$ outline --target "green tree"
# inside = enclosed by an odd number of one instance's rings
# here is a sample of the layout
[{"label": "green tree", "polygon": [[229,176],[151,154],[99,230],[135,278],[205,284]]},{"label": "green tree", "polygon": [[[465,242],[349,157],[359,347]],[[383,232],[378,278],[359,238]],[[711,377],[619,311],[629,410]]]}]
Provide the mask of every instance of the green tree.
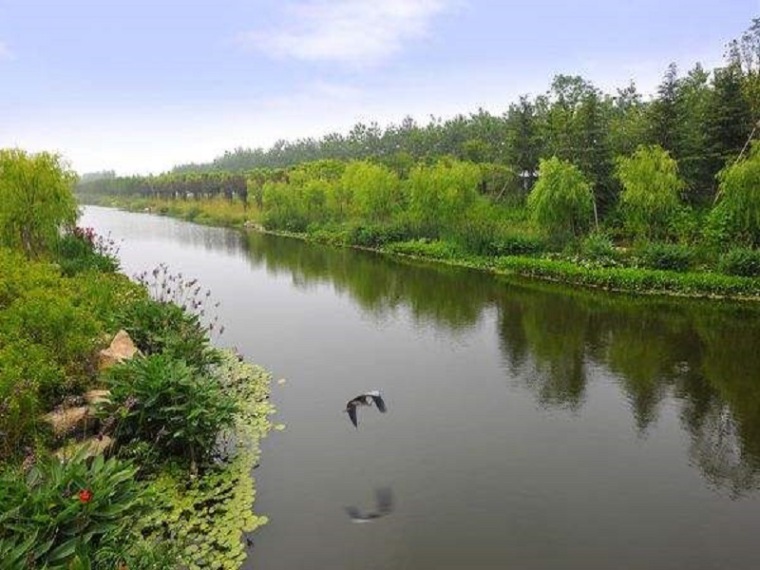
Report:
[{"label": "green tree", "polygon": [[626,226],[633,237],[660,238],[666,236],[669,220],[680,204],[679,192],[686,186],[679,176],[676,162],[662,146],[640,146],[631,157],[618,157],[615,174],[622,184],[621,204]]},{"label": "green tree", "polygon": [[664,149],[675,152],[677,145],[677,137],[676,133],[678,121],[677,101],[678,91],[678,71],[675,63],[671,63],[668,67],[662,82],[658,88],[658,97],[654,100],[649,108],[651,138]]},{"label": "green tree", "polygon": [[65,224],[73,224],[77,217],[77,207],[72,191],[77,178],[75,173],[65,164],[59,155],[45,152],[31,154],[19,149],[0,149],[0,244],[23,250],[28,257],[36,257],[50,249],[58,237],[58,229]]},{"label": "green tree", "polygon": [[339,186],[345,194],[352,194],[358,215],[363,219],[375,222],[386,222],[403,206],[403,199],[397,175],[386,167],[363,161],[348,163],[344,172]]},{"label": "green tree", "polygon": [[570,237],[579,235],[588,228],[594,207],[594,199],[590,184],[580,170],[574,165],[555,156],[547,160],[540,160],[538,180],[528,197],[528,207],[533,221],[543,228],[556,240],[565,240]]},{"label": "green tree", "polygon": [[438,237],[443,229],[452,227],[459,218],[463,216],[470,207],[479,198],[477,189],[481,179],[481,172],[477,165],[465,162],[442,160],[432,167],[417,167],[409,175],[409,209],[412,221],[416,224],[421,233],[429,237]]},{"label": "green tree", "polygon": [[748,245],[760,245],[760,175],[760,143],[753,146],[749,157],[722,170],[718,175],[719,185],[718,203],[712,215],[713,219],[718,218],[723,220],[731,237]]}]

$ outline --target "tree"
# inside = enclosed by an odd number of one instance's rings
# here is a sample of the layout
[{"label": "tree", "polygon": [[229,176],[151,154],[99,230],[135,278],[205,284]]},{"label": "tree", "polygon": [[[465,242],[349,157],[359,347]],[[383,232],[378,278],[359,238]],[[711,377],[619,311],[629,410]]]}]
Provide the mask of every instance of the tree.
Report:
[{"label": "tree", "polygon": [[642,146],[630,157],[618,157],[615,174],[622,184],[621,203],[626,225],[634,237],[660,238],[665,236],[670,218],[680,204],[679,192],[686,186],[679,176],[676,162],[661,146]]},{"label": "tree", "polygon": [[2,149],[0,153],[0,244],[20,249],[29,257],[37,257],[51,248],[57,239],[59,229],[62,225],[75,223],[78,212],[72,189],[78,177],[64,162],[59,155],[45,152],[31,154],[19,149]]},{"label": "tree", "polygon": [[676,133],[678,121],[677,110],[678,80],[678,71],[675,63],[671,63],[668,67],[662,82],[658,88],[658,97],[652,103],[650,107],[650,120],[652,139],[663,148],[670,151],[676,151]]},{"label": "tree", "polygon": [[713,88],[707,111],[707,130],[709,154],[712,159],[714,173],[720,170],[728,161],[736,158],[746,141],[752,130],[751,108],[742,91],[743,77],[739,60],[734,58],[726,67],[715,70],[713,78]]},{"label": "tree", "polygon": [[579,169],[573,164],[555,157],[540,160],[538,180],[528,197],[528,207],[533,221],[548,232],[554,239],[563,240],[580,234],[588,228],[594,207],[594,199],[590,184]]},{"label": "tree", "polygon": [[748,245],[760,246],[760,191],[760,144],[754,144],[749,157],[722,170],[718,175],[719,185],[718,203],[713,215],[724,219],[728,230],[733,238]]}]

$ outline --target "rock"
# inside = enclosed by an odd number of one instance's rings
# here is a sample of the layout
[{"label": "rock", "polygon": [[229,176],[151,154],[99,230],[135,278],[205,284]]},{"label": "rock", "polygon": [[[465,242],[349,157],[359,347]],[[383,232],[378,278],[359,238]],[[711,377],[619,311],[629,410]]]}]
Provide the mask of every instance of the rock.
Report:
[{"label": "rock", "polygon": [[50,423],[56,436],[62,436],[77,430],[85,430],[88,419],[95,419],[90,416],[88,407],[84,406],[78,406],[80,407],[66,408],[50,412],[42,418],[49,423]]},{"label": "rock", "polygon": [[97,455],[101,455],[107,452],[114,442],[112,438],[106,435],[94,436],[86,440],[68,445],[55,451],[54,455],[61,460],[69,458],[84,450],[84,457],[92,457]]},{"label": "rock", "polygon": [[102,389],[100,390],[91,390],[85,393],[84,396],[85,401],[92,407],[96,406],[99,403],[109,400],[110,394],[109,390]]},{"label": "rock", "polygon": [[109,368],[113,365],[132,358],[139,351],[126,331],[120,330],[115,336],[108,348],[100,351],[99,356],[99,370],[104,370]]}]

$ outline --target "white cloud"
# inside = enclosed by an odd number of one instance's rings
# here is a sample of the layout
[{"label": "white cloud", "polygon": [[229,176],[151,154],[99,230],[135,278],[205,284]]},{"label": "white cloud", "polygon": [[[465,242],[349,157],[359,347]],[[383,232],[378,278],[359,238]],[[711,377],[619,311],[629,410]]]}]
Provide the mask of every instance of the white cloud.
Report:
[{"label": "white cloud", "polygon": [[368,65],[380,62],[401,51],[404,42],[428,36],[432,19],[452,5],[451,0],[306,0],[297,4],[287,5],[284,26],[280,29],[269,31],[258,30],[244,34],[239,38],[242,45],[251,45],[275,57],[287,57],[309,61],[334,61],[351,64]]},{"label": "white cloud", "polygon": [[4,42],[0,41],[0,61],[13,59],[13,54]]}]

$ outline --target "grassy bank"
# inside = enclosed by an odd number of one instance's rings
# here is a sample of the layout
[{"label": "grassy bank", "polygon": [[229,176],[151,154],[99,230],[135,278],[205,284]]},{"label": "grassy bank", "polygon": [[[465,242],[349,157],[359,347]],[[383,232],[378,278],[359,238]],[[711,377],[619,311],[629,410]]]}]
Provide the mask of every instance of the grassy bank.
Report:
[{"label": "grassy bank", "polygon": [[[112,245],[87,230],[78,229],[65,233],[50,251],[32,260],[14,249],[0,247],[0,552],[3,569],[40,568],[78,570],[123,568],[153,570],[217,568],[238,569],[245,557],[244,535],[267,520],[252,513],[254,490],[252,472],[259,455],[258,441],[270,430],[269,373],[243,361],[242,355],[215,348],[210,341],[218,325],[200,318],[206,298],[195,280],[184,279],[161,267],[133,282],[119,272]],[[120,356],[115,363],[104,357],[114,350],[111,340],[120,329],[133,341],[136,352],[131,358]]]},{"label": "grassy bank", "polygon": [[516,233],[502,240],[490,255],[472,254],[458,239],[425,239],[405,240],[403,232],[390,227],[354,224],[312,226],[304,232],[266,230],[261,225],[261,212],[254,207],[222,199],[185,201],[138,199],[129,201],[122,198],[102,204],[134,211],[146,211],[206,224],[237,228],[252,227],[256,230],[335,246],[367,249],[389,255],[408,257],[484,270],[498,274],[519,276],[552,281],[574,286],[637,294],[652,294],[747,300],[760,300],[760,278],[723,274],[703,267],[698,270],[673,270],[696,262],[689,261],[690,252],[678,247],[653,247],[625,250],[613,247],[610,241],[603,238],[596,241],[590,238],[563,252],[548,252],[540,238],[526,233]]}]

